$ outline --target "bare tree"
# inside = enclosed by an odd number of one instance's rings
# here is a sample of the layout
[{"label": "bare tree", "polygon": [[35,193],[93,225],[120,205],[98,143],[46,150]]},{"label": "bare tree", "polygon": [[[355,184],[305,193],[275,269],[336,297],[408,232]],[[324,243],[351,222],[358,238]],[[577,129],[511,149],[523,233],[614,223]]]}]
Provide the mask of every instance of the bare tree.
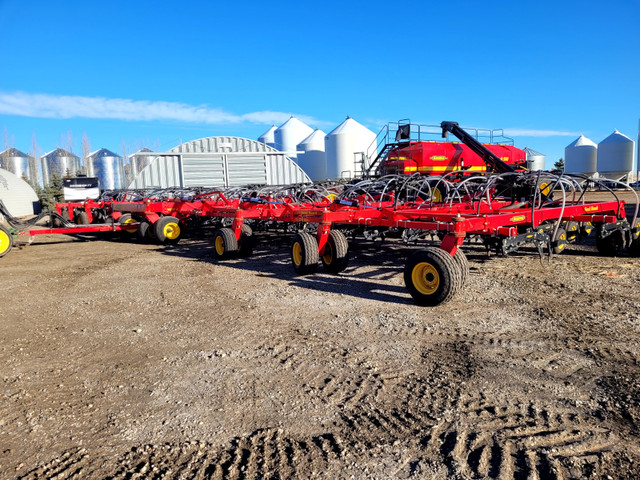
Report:
[{"label": "bare tree", "polygon": [[60,146],[68,152],[73,154],[73,134],[71,130],[67,130],[67,131],[62,134],[61,133],[60,142]]},{"label": "bare tree", "polygon": [[84,131],[82,138],[82,155],[83,167],[81,167],[84,171],[84,173],[88,175],[90,174],[89,163],[89,156],[91,152],[91,143],[88,135]]},{"label": "bare tree", "polygon": [[123,137],[122,140],[122,169],[123,177],[128,185],[131,176],[130,169],[130,167],[127,167],[127,146],[125,141]]},{"label": "bare tree", "polygon": [[[39,168],[38,168],[40,161],[40,152],[38,146],[35,131],[32,134],[32,147],[29,153],[30,159],[29,159],[31,170],[31,185],[38,185],[40,181],[39,174]],[[44,185],[44,178],[43,183]]]}]

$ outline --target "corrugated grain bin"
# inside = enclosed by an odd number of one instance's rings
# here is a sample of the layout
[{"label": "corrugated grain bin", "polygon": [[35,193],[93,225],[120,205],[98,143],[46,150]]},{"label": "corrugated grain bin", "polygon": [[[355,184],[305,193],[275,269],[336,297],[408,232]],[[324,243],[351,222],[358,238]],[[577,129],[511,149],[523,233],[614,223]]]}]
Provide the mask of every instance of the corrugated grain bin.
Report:
[{"label": "corrugated grain bin", "polygon": [[76,155],[61,148],[58,148],[42,156],[43,166],[43,179],[46,184],[50,183],[51,177],[55,174],[61,178],[67,175],[75,176],[77,172],[81,167],[81,163],[80,158]]},{"label": "corrugated grain bin", "polygon": [[546,156],[530,148],[526,147],[525,150],[526,154],[526,158],[527,168],[531,171],[536,171],[545,170],[545,164]]},{"label": "corrugated grain bin", "polygon": [[125,183],[123,159],[118,155],[105,148],[101,149],[88,155],[88,176],[99,178],[100,189],[105,190],[110,190],[124,188]]},{"label": "corrugated grain bin", "polygon": [[9,171],[19,177],[26,176],[30,181],[33,177],[30,161],[30,157],[26,154],[15,148],[9,148],[0,153],[0,157],[2,158],[3,168]]}]

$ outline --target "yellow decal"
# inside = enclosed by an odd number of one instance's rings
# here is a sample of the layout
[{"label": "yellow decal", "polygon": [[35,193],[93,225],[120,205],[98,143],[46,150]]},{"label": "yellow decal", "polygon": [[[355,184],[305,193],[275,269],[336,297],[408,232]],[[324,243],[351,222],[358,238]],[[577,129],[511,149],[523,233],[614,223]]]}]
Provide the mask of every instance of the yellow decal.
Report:
[{"label": "yellow decal", "polygon": [[519,215],[517,216],[511,217],[510,221],[512,222],[516,222],[523,221],[527,218],[526,217],[525,215]]},{"label": "yellow decal", "polygon": [[599,210],[599,206],[589,206],[591,207],[586,207],[584,208],[585,212],[590,212],[597,211]]},{"label": "yellow decal", "polygon": [[408,166],[410,167],[405,167],[404,170],[405,173],[410,172],[415,172],[417,171],[417,167],[413,166]]},{"label": "yellow decal", "polygon": [[447,156],[439,155],[435,155],[430,157],[430,160],[437,161],[443,161],[448,160],[448,158]]}]

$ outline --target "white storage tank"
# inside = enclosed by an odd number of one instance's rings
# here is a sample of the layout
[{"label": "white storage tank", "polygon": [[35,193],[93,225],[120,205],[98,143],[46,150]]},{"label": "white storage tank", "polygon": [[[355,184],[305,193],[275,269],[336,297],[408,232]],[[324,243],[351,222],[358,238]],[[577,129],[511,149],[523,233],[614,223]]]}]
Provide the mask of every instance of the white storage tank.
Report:
[{"label": "white storage tank", "polygon": [[268,130],[259,137],[258,136],[258,141],[264,143],[269,146],[273,148],[277,148],[275,146],[275,132],[278,128],[274,125],[272,125]]},{"label": "white storage tank", "polygon": [[295,160],[296,156],[295,150],[297,145],[312,133],[313,133],[313,129],[293,116],[274,131],[274,136],[275,148],[281,151],[286,152],[287,156]]},{"label": "white storage tank", "polygon": [[297,160],[298,164],[313,181],[319,181],[327,178],[326,168],[325,139],[326,135],[322,130],[316,129],[314,132],[297,145],[296,150],[304,152],[298,155]]},{"label": "white storage tank", "polygon": [[594,142],[582,135],[565,148],[565,172],[569,173],[582,174],[591,176],[597,172],[597,153],[598,147]]},{"label": "white storage tank", "polygon": [[536,171],[545,170],[545,162],[546,156],[528,147],[523,150],[526,152],[526,158],[527,168],[531,171]]},{"label": "white storage tank", "polygon": [[625,135],[615,130],[612,134],[603,140],[598,144],[597,161],[599,176],[614,180],[618,180],[628,175],[633,169],[635,142]]},{"label": "white storage tank", "polygon": [[327,167],[327,178],[353,178],[361,174],[363,170],[367,168],[371,159],[362,164],[363,157],[376,140],[376,134],[362,125],[352,118],[348,117],[345,121],[328,134],[325,138],[325,147]]}]

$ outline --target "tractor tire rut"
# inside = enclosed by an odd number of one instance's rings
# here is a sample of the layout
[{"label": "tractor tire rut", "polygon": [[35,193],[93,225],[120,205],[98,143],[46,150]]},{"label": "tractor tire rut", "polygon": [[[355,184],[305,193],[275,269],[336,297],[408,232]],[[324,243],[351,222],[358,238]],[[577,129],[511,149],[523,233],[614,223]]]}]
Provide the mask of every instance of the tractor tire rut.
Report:
[{"label": "tractor tire rut", "polygon": [[593,241],[570,246],[547,262],[531,252],[489,259],[480,245],[464,246],[470,268],[466,283],[448,303],[432,308],[417,307],[404,287],[402,266],[414,249],[388,241],[381,246],[350,242],[349,266],[337,276],[323,271],[300,278],[292,271],[289,242],[257,232],[253,256],[214,260],[212,240],[183,239],[177,246],[144,245],[122,239],[81,241],[58,236],[12,252],[1,260],[5,287],[0,293],[3,310],[0,331],[0,479],[278,479],[301,478],[362,479],[507,479],[636,478],[640,457],[640,258],[598,256]]}]

